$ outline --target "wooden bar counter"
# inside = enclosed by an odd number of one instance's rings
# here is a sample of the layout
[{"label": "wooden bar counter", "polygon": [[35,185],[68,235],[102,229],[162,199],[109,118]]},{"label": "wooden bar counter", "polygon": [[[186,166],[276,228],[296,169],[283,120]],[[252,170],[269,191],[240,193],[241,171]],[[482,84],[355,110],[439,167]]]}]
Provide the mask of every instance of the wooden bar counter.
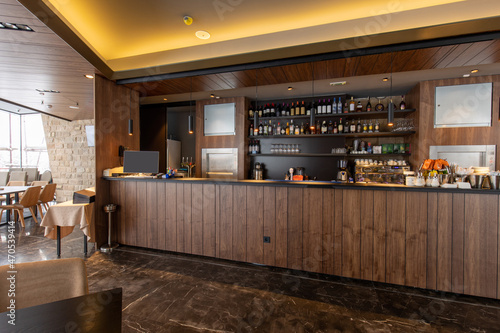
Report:
[{"label": "wooden bar counter", "polygon": [[500,190],[472,190],[410,187],[402,186],[373,186],[324,182],[222,181],[203,179],[170,180],[166,179],[105,178],[109,186],[111,202],[120,205],[113,219],[117,221],[116,240],[122,244],[233,260],[408,286],[494,298],[499,298],[499,210]]}]

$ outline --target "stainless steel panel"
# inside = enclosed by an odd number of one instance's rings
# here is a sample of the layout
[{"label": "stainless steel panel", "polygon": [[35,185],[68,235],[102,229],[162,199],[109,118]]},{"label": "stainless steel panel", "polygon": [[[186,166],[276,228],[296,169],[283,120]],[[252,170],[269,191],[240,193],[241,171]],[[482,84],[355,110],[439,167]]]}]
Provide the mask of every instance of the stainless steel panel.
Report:
[{"label": "stainless steel panel", "polygon": [[480,127],[491,126],[492,110],[492,83],[482,83],[480,84],[475,84],[459,85],[436,87],[435,94],[435,113],[434,128],[457,127]]},{"label": "stainless steel panel", "polygon": [[206,178],[237,179],[238,161],[238,148],[207,148],[202,150],[202,177]]},{"label": "stainless steel panel", "polygon": [[235,103],[225,103],[223,104],[213,104],[204,106],[204,136],[235,135]]},{"label": "stainless steel panel", "polygon": [[491,171],[495,170],[496,146],[494,145],[450,145],[446,146],[430,146],[429,151],[429,157],[432,159],[440,158],[445,159],[450,163],[456,163],[462,167],[466,167],[475,166],[484,167],[488,166]]}]

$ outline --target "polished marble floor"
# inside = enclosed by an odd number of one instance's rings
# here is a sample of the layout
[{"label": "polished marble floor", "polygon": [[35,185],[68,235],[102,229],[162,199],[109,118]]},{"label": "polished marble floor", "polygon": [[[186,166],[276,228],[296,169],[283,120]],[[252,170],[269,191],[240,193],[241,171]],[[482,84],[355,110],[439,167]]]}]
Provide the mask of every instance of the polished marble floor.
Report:
[{"label": "polished marble floor", "polygon": [[[83,234],[78,230],[62,240],[62,257],[81,257],[86,259],[90,292],[118,287],[123,288],[123,332],[500,332],[500,302],[495,300],[441,293],[327,276],[220,260],[127,247],[121,247],[111,254],[100,254],[90,243],[88,257],[83,256]],[[17,262],[56,259],[56,241],[43,238],[43,229],[28,218],[25,230],[16,229]],[[0,265],[6,264],[6,226],[0,226]]]}]

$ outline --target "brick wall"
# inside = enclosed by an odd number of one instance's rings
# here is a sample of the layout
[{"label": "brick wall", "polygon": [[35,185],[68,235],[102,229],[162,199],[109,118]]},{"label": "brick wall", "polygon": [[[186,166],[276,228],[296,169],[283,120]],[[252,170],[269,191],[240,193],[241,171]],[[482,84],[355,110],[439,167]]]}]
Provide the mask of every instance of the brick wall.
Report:
[{"label": "brick wall", "polygon": [[57,184],[56,197],[58,202],[63,202],[68,200],[72,200],[73,192],[90,187],[95,186],[95,152],[94,147],[88,147],[85,128],[86,125],[94,125],[94,120],[80,120],[71,122],[48,116],[42,114],[42,120],[45,134],[50,165],[53,177],[53,181]]}]

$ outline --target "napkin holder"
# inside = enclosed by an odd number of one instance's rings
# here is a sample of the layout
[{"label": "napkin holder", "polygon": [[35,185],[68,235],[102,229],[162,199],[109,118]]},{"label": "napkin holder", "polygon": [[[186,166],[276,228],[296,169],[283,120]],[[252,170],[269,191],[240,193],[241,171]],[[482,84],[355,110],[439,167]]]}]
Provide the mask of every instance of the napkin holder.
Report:
[{"label": "napkin holder", "polygon": [[88,204],[94,202],[95,202],[95,193],[96,192],[85,189],[86,190],[81,190],[73,193],[73,204]]}]

